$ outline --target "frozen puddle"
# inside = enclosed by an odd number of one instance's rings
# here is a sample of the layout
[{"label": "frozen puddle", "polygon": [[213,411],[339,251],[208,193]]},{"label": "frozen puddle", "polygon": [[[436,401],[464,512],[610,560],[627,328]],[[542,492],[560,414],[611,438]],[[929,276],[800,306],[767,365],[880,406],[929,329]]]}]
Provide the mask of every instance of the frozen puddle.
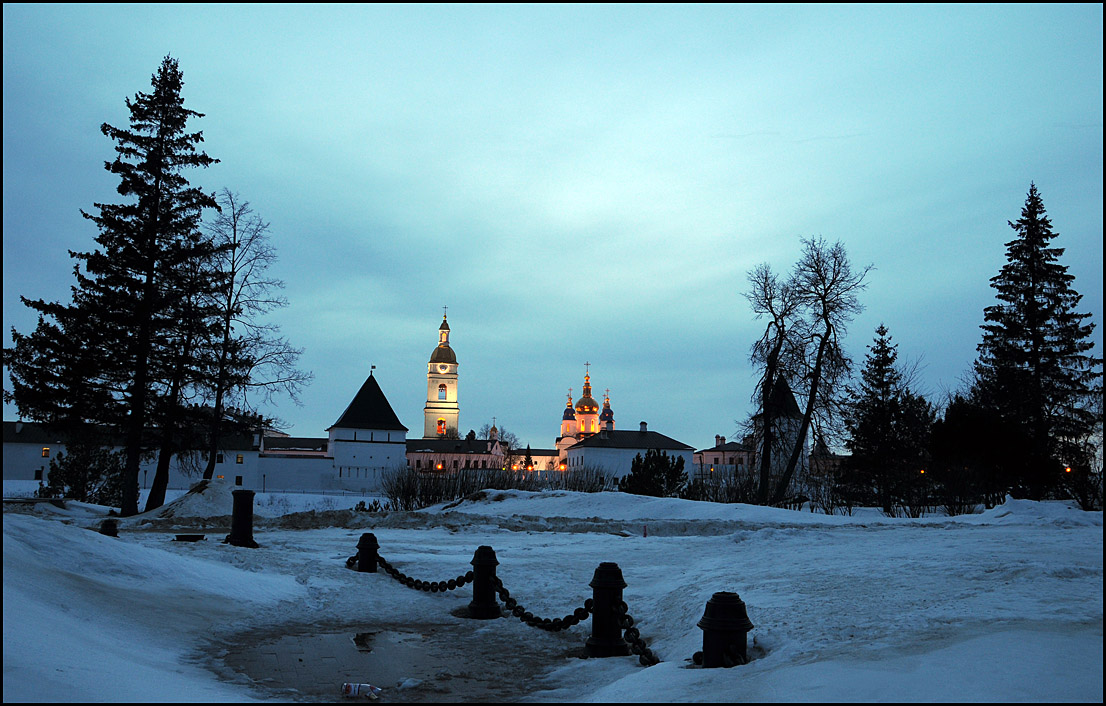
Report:
[{"label": "frozen puddle", "polygon": [[515,620],[501,619],[492,621],[466,621],[456,624],[371,627],[367,625],[292,627],[239,634],[229,640],[217,661],[231,672],[247,677],[254,687],[266,693],[266,697],[311,702],[344,701],[340,690],[343,683],[368,683],[383,689],[380,701],[399,703],[442,702],[512,702],[541,689],[539,675],[570,657],[582,657],[586,632],[574,630],[551,634],[529,628]]}]

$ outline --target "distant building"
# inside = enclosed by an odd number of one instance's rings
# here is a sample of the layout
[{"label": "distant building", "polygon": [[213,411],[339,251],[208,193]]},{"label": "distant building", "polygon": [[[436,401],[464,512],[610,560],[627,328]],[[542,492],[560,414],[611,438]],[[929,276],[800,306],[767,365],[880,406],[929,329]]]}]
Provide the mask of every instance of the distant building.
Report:
[{"label": "distant building", "polygon": [[[389,469],[405,466],[406,428],[400,423],[371,371],[369,376],[349,405],[323,438],[290,437],[274,430],[258,429],[253,435],[236,435],[223,437],[216,457],[215,476],[231,481],[234,485],[259,491],[314,491],[374,493],[379,491],[382,474]],[[66,440],[36,423],[4,422],[4,480],[47,481],[49,474],[49,460],[66,450]],[[200,479],[206,451],[194,451],[172,459],[168,488],[185,490]],[[139,479],[140,487],[148,487],[153,482],[156,458],[142,463]]]},{"label": "distant building", "polygon": [[694,448],[664,435],[647,429],[647,423],[643,421],[637,431],[606,429],[579,441],[566,449],[566,465],[568,470],[590,468],[600,470],[618,479],[630,472],[635,457],[640,455],[644,458],[648,451],[660,451],[671,457],[683,458],[685,471],[691,472]]},{"label": "distant building", "polygon": [[752,437],[746,437],[742,442],[726,441],[725,436],[715,435],[715,446],[697,451],[693,455],[697,479],[705,479],[713,477],[741,477],[750,472],[754,467],[755,452]]},{"label": "distant building", "polygon": [[409,439],[406,443],[406,462],[409,469],[427,472],[450,472],[469,469],[501,469],[504,462],[504,451],[497,437],[497,430],[493,425],[489,439],[477,439],[474,431],[470,431],[464,439],[438,438]]}]

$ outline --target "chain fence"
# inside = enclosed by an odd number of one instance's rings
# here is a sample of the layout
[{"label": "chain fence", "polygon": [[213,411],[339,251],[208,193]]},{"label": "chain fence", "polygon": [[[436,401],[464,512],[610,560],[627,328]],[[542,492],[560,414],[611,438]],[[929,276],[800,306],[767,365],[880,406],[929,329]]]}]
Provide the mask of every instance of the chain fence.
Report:
[{"label": "chain fence", "polygon": [[[472,583],[474,597],[468,608],[468,617],[484,619],[512,616],[529,626],[549,632],[557,632],[571,628],[588,619],[592,618],[592,635],[585,644],[589,656],[602,657],[634,654],[645,668],[662,662],[642,637],[637,622],[621,595],[626,585],[618,565],[612,562],[601,563],[589,585],[593,588],[593,596],[584,600],[583,604],[562,617],[550,618],[536,615],[521,604],[496,574],[497,559],[492,547],[482,546],[477,549],[472,562],[474,568],[454,578],[440,581],[426,581],[409,576],[380,556],[375,535],[365,533],[358,545],[359,553],[346,559],[346,567],[363,572],[375,572],[377,565],[403,586],[429,593],[445,593]],[[701,667],[730,667],[747,664],[746,637],[753,624],[748,620],[744,603],[736,593],[718,592],[708,601],[706,611],[698,626],[704,630],[704,650],[695,653],[690,661]],[[503,607],[496,602],[497,595]]]}]

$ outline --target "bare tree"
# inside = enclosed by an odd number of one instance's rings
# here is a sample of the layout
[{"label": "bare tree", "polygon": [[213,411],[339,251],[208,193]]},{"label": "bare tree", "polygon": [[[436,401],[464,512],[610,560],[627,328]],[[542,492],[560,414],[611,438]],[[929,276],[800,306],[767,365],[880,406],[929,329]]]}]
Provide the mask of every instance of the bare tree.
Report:
[{"label": "bare tree", "polygon": [[[764,334],[753,346],[751,361],[763,370],[756,397],[760,417],[758,502],[775,505],[785,500],[794,475],[801,462],[807,436],[813,425],[822,433],[833,427],[843,383],[847,380],[851,362],[841,347],[847,324],[863,308],[856,295],[866,287],[865,278],[872,265],[854,272],[842,242],[830,244],[821,238],[802,239],[803,250],[788,279],[782,282],[766,263],[749,272],[750,291],[745,295],[757,317],[769,319]],[[772,403],[772,395],[780,379],[805,400],[800,407],[801,417],[797,431],[790,439],[777,439],[779,406]],[[782,452],[788,459],[777,478],[771,476],[772,458]]]},{"label": "bare tree", "polygon": [[759,412],[758,441],[759,449],[757,453],[758,464],[757,499],[761,505],[769,502],[771,462],[777,445],[776,428],[772,414],[771,395],[782,367],[790,367],[790,361],[799,347],[794,329],[798,323],[799,300],[790,281],[781,281],[767,263],[755,267],[748,275],[750,289],[745,295],[757,318],[767,318],[767,323],[763,336],[753,344],[751,361],[763,370],[754,399],[757,400]]},{"label": "bare tree", "polygon": [[222,434],[226,431],[226,407],[230,397],[251,410],[250,392],[269,403],[276,394],[285,394],[299,405],[299,390],[313,379],[312,374],[296,368],[302,349],[293,348],[280,334],[279,326],[263,318],[272,311],[287,306],[287,301],[279,292],[285,284],[267,272],[276,259],[276,252],[269,239],[268,226],[238,194],[224,188],[217,198],[222,212],[207,227],[210,238],[221,253],[213,264],[224,280],[217,303],[220,313],[219,337],[213,342],[217,359],[216,374],[210,382],[209,393],[213,409],[209,430],[207,465],[204,472],[204,479],[212,478]]},{"label": "bare tree", "polygon": [[[497,428],[497,433],[496,437],[499,443],[503,456],[504,468],[509,469],[511,468],[514,458],[519,455],[519,441],[517,435],[504,428]],[[492,425],[485,423],[481,428],[478,434],[479,438],[487,440],[491,438],[491,431]]]}]

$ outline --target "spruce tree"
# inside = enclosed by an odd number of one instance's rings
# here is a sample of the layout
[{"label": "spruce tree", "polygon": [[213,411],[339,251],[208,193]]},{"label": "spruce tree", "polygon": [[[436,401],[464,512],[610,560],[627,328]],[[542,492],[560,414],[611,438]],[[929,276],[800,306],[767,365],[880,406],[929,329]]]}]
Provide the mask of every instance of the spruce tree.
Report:
[{"label": "spruce tree", "polygon": [[893,515],[916,487],[923,467],[933,415],[931,405],[909,389],[897,364],[897,345],[893,344],[887,328],[882,324],[876,330],[876,337],[866,357],[859,387],[852,391],[845,422],[848,435],[846,444],[852,455],[847,465],[855,485],[874,492],[875,499],[885,514]]},{"label": "spruce tree", "polygon": [[630,473],[622,477],[619,482],[619,490],[628,493],[658,497],[677,497],[687,484],[687,475],[684,469],[684,458],[677,456],[670,457],[664,452],[653,449],[647,451],[644,458],[638,453],[632,462]]},{"label": "spruce tree", "polygon": [[71,305],[23,299],[41,315],[39,326],[29,337],[13,334],[14,348],[5,351],[5,364],[11,360],[12,396],[21,413],[43,421],[62,419],[112,425],[121,432],[126,455],[122,480],[122,515],[137,514],[139,468],[148,440],[143,437],[149,425],[165,423],[168,409],[180,405],[179,389],[174,390],[174,375],[183,383],[186,369],[197,367],[194,361],[180,359],[187,354],[185,339],[196,332],[197,320],[182,316],[182,307],[194,293],[196,263],[212,256],[213,249],[198,229],[203,209],[217,207],[213,196],[191,187],[183,172],[217,162],[197,149],[203,133],[187,131],[188,121],[203,115],[183,107],[182,76],[176,60],[166,57],[152,78],[152,90],[125,101],[130,113],[129,130],[103,124],[100,131],[115,143],[116,159],[105,163],[106,170],[119,177],[120,204],[94,204],[96,213],[81,213],[98,226],[96,251],[69,254],[78,261]]},{"label": "spruce tree", "polygon": [[1101,428],[1101,417],[1092,412],[1091,397],[1101,374],[1102,359],[1092,356],[1094,324],[1087,322],[1091,314],[1077,312],[1081,296],[1072,288],[1074,277],[1059,260],[1065,250],[1050,245],[1056,235],[1035,184],[1031,184],[1019,221],[1009,223],[1018,236],[1007,244],[1007,262],[991,281],[999,303],[985,308],[984,333],[975,367],[976,379],[972,392],[976,401],[996,411],[1005,429],[1003,442],[1017,445],[1017,460],[1007,472],[1012,491],[1034,498],[1044,497],[1059,487],[1065,467],[1089,467],[1092,461],[1086,452],[1086,439]]}]

